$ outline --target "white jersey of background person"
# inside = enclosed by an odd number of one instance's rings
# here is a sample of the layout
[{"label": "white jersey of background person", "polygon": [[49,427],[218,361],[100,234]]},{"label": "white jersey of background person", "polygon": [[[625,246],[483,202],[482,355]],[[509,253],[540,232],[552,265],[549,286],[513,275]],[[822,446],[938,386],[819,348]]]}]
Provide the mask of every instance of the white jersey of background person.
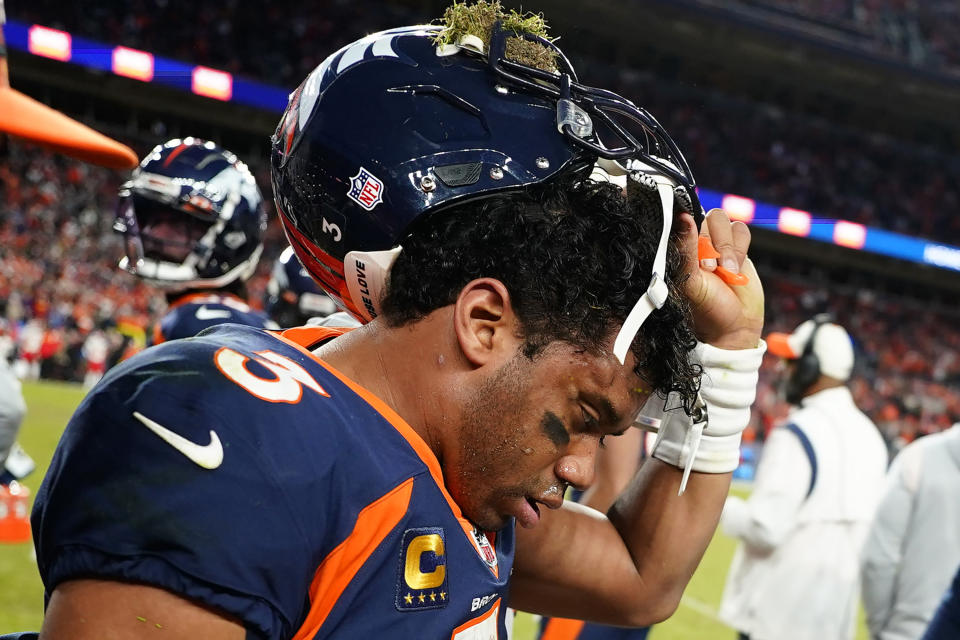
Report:
[{"label": "white jersey of background person", "polygon": [[888,475],[885,490],[862,555],[862,591],[871,637],[878,640],[912,640],[922,636],[960,564],[960,424],[944,432],[925,437],[907,446],[895,459]]},{"label": "white jersey of background person", "polygon": [[875,425],[855,406],[851,393],[844,385],[853,368],[853,348],[848,334],[839,326],[822,320],[803,323],[793,334],[772,334],[768,340],[770,352],[787,359],[788,385],[800,368],[801,357],[816,365],[816,382],[802,387],[802,393],[787,394],[794,407],[785,424],[772,430],[765,444],[758,467],[753,493],[747,501],[731,497],[724,508],[722,523],[727,533],[741,539],[728,576],[719,617],[752,640],[831,640],[852,638],[859,600],[859,555],[881,491],[887,463],[887,450]]}]

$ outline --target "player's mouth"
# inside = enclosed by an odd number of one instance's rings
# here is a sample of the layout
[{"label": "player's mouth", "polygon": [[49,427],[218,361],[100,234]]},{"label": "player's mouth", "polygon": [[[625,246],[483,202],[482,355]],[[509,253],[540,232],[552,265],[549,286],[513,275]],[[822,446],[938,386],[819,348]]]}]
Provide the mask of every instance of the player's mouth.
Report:
[{"label": "player's mouth", "polygon": [[540,512],[538,504],[533,498],[526,497],[518,501],[518,507],[514,515],[518,524],[525,528],[531,528],[537,525],[540,520]]},{"label": "player's mouth", "polygon": [[539,500],[528,496],[519,501],[519,507],[515,514],[516,520],[519,525],[525,528],[531,528],[537,525],[541,519],[540,506],[543,505],[550,509],[558,509],[562,504],[562,498],[557,498],[553,497],[547,500]]}]

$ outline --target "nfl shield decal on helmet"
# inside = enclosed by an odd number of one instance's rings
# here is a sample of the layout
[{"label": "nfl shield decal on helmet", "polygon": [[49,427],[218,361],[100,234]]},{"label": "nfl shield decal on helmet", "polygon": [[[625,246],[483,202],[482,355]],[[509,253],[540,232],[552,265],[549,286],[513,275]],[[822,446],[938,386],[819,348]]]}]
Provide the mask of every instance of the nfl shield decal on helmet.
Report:
[{"label": "nfl shield decal on helmet", "polygon": [[348,197],[357,203],[365,210],[370,211],[383,201],[383,193],[384,187],[383,182],[361,166],[356,176],[351,177],[351,185],[348,191]]}]

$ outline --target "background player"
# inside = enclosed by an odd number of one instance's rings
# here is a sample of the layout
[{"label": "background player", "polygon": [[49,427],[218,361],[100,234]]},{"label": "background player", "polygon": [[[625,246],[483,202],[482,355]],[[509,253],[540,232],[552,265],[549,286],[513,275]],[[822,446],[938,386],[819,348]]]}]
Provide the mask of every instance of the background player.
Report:
[{"label": "background player", "polygon": [[264,309],[276,324],[285,328],[305,325],[312,319],[322,319],[338,311],[336,304],[316,283],[305,270],[294,253],[292,247],[287,247],[276,260],[266,290]]},{"label": "background player", "polygon": [[169,340],[193,336],[207,327],[228,322],[263,328],[277,328],[263,312],[252,309],[246,302],[246,281],[253,275],[263,248],[262,239],[267,224],[262,196],[250,171],[235,155],[212,142],[189,138],[174,139],[156,147],[143,159],[129,181],[121,188],[115,228],[125,236],[126,254],[119,267],[166,291],[168,311],[154,328],[152,342],[156,344]]}]

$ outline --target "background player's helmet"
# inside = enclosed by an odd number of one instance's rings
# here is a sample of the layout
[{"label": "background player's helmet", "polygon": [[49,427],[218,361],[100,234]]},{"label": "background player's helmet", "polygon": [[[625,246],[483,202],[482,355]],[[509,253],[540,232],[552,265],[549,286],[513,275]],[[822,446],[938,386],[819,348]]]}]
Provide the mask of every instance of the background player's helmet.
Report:
[{"label": "background player's helmet", "polygon": [[238,280],[245,281],[254,273],[261,251],[266,219],[262,196],[250,171],[235,155],[213,143],[193,138],[171,140],[154,148],[141,162],[129,181],[121,187],[114,229],[124,234],[126,255],[120,262],[121,268],[169,291],[197,288],[220,288]]},{"label": "background player's helmet", "polygon": [[300,263],[291,247],[287,247],[275,262],[266,290],[265,309],[272,319],[281,327],[290,327],[304,325],[312,318],[325,317],[337,311],[336,303],[328,296],[323,291],[310,276]]},{"label": "background player's helmet", "polygon": [[555,52],[557,72],[545,71],[505,59],[507,39],[518,36],[495,27],[487,52],[478,38],[468,36],[457,45],[437,46],[435,39],[441,27],[417,26],[389,30],[366,37],[339,50],[322,62],[293,93],[272,141],[272,180],[277,208],[288,239],[308,272],[345,308],[366,321],[378,314],[379,292],[392,256],[378,253],[399,246],[418,216],[436,213],[462,202],[576,173],[588,176],[598,163],[609,173],[642,178],[655,197],[658,189],[653,177],[681,190],[685,209],[696,215],[702,212],[688,165],[670,137],[649,113],[614,93],[580,84],[572,67],[557,47],[545,39],[527,35]]}]

